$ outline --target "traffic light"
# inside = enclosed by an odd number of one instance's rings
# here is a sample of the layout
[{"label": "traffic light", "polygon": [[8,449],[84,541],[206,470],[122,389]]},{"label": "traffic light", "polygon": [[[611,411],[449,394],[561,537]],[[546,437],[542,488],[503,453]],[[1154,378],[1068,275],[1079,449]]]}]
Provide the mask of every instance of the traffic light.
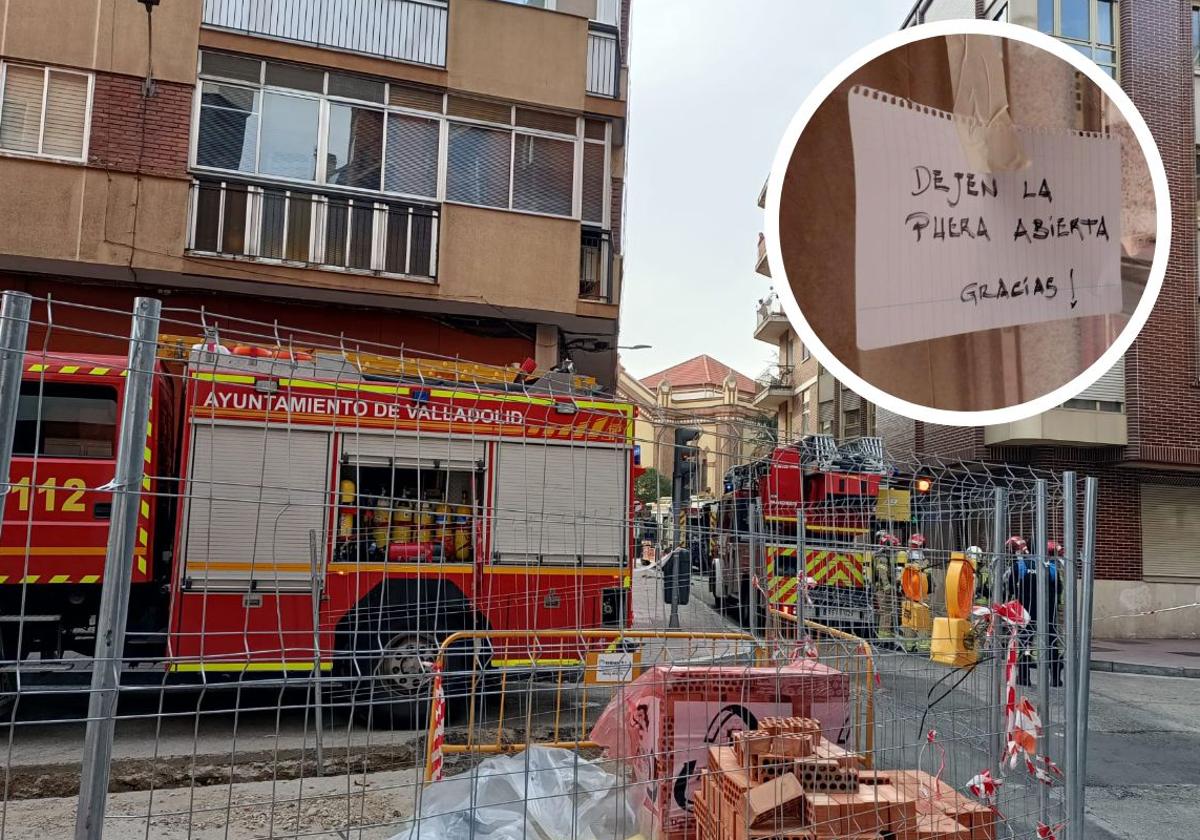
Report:
[{"label": "traffic light", "polygon": [[673,606],[689,604],[690,596],[691,570],[691,554],[683,544],[684,528],[687,510],[694,487],[694,472],[699,462],[699,449],[694,443],[700,435],[700,430],[693,427],[677,427],[674,434],[672,514],[674,522],[673,550],[665,559],[663,565],[663,592],[664,602]]},{"label": "traffic light", "polygon": [[928,493],[932,486],[932,479],[923,476],[915,478],[915,490],[919,493]]},{"label": "traffic light", "polygon": [[677,518],[692,494],[694,481],[694,473],[699,461],[699,448],[694,443],[700,435],[700,430],[693,427],[677,427],[674,432],[675,444],[674,449],[673,474],[675,513]]}]

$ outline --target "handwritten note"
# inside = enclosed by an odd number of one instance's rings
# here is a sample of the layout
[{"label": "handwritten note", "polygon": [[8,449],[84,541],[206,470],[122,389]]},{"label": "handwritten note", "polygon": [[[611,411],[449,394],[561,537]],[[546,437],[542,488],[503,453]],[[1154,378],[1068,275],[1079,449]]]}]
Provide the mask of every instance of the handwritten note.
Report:
[{"label": "handwritten note", "polygon": [[969,171],[953,115],[864,87],[855,87],[848,96],[856,181],[856,303],[858,348],[865,350],[993,328],[1118,312],[1122,305],[1120,270],[1120,150],[1117,138],[1084,132],[1019,130],[1031,166],[1020,171],[990,173]]}]

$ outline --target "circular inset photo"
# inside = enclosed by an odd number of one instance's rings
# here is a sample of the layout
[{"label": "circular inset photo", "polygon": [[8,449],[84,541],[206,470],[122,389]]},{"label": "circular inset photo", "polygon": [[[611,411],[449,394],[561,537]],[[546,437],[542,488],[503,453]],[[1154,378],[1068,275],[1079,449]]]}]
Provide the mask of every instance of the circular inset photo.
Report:
[{"label": "circular inset photo", "polygon": [[971,425],[1012,422],[1060,405],[1093,383],[1118,361],[1144,323],[1161,287],[1170,238],[1169,198],[1161,159],[1142,117],[1107,72],[1067,46],[1025,27],[964,19],[898,31],[855,55],[824,80],[796,114],[777,154],[768,187],[766,225],[768,255],[785,308],[802,339],[835,376],[886,410],[931,422]]}]

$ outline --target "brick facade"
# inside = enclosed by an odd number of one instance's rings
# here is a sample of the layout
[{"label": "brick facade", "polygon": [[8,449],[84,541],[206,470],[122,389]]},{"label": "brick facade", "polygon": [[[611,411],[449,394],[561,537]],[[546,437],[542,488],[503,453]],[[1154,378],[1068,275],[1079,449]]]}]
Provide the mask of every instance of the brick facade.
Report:
[{"label": "brick facade", "polygon": [[189,139],[192,110],[193,86],[156,81],[152,97],[143,96],[143,78],[105,73],[96,73],[88,163],[98,168],[176,178],[187,178]]},{"label": "brick facade", "polygon": [[1056,446],[983,446],[983,429],[932,426],[879,411],[879,429],[890,451],[1017,464],[1054,471],[1072,470],[1099,478],[1097,578],[1116,580],[1141,580],[1143,576],[1140,504],[1143,483],[1200,485],[1200,387],[1200,314],[1197,310],[1196,198],[1193,114],[1195,98],[1190,4],[1173,0],[1120,0],[1120,81],[1154,134],[1165,167],[1172,200],[1172,236],[1170,256],[1161,295],[1143,331],[1125,357],[1128,444],[1124,449]]}]

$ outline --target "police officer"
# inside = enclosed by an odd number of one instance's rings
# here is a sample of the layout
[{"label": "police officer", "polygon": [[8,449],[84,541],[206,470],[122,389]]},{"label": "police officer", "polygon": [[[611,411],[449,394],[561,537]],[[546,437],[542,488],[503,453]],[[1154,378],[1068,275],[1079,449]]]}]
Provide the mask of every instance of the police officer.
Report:
[{"label": "police officer", "polygon": [[1060,624],[1060,602],[1064,587],[1063,582],[1063,560],[1064,550],[1061,544],[1053,540],[1048,540],[1046,551],[1048,598],[1049,659],[1049,678],[1051,687],[1059,687],[1062,683],[1064,664],[1062,656],[1063,649]]},{"label": "police officer", "polygon": [[1029,555],[1028,545],[1022,537],[1013,534],[1004,544],[1008,557],[1008,564],[1002,579],[1002,587],[1006,600],[1018,600],[1031,618],[1025,627],[1019,630],[1018,643],[1019,647],[1017,684],[1021,686],[1031,686],[1030,676],[1036,627],[1037,578],[1035,565]]}]

